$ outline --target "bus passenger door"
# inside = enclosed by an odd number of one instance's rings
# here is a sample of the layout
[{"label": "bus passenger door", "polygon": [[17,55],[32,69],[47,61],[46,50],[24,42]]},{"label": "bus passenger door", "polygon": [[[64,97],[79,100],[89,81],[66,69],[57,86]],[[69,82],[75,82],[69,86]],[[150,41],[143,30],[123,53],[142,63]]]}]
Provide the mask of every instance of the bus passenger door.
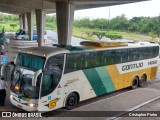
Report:
[{"label": "bus passenger door", "polygon": [[59,108],[63,106],[63,90],[59,84],[59,82],[61,78],[62,77],[58,75],[56,71],[52,72],[50,71],[48,71],[44,73],[42,78],[41,85],[40,95],[39,106],[38,110],[41,111],[49,111]]},{"label": "bus passenger door", "polygon": [[58,108],[63,107],[63,89],[61,85],[59,84],[61,79],[63,68],[64,60],[64,56],[63,54],[60,54],[53,56],[48,59],[44,70],[43,72],[43,76],[41,82],[41,90],[40,95],[39,110],[42,111],[50,111]]}]

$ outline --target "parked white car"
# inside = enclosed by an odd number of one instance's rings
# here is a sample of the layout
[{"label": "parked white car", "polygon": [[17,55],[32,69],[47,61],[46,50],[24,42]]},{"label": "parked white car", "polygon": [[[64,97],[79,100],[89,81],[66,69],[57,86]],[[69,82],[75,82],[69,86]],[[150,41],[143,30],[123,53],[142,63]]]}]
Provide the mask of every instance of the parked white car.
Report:
[{"label": "parked white car", "polygon": [[[15,39],[20,40],[28,40],[29,39],[28,32],[22,29],[20,29],[16,32],[15,37]],[[32,40],[37,40],[38,38],[37,34],[37,30],[33,30],[33,36]],[[47,33],[48,32],[44,31],[44,43],[47,39]]]}]

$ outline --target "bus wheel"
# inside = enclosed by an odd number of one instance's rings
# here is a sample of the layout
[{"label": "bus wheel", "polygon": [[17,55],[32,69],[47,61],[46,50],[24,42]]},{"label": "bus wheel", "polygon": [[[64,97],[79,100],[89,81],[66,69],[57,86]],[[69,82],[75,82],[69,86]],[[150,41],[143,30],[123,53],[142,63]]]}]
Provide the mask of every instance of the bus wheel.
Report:
[{"label": "bus wheel", "polygon": [[65,108],[68,110],[70,110],[76,107],[78,103],[78,98],[76,94],[75,93],[71,93],[71,95],[70,93],[66,100]]},{"label": "bus wheel", "polygon": [[139,83],[138,77],[134,77],[133,81],[132,79],[132,84],[131,88],[134,89],[136,89],[138,87],[138,83]]},{"label": "bus wheel", "polygon": [[141,77],[140,81],[139,82],[139,87],[143,87],[146,81],[147,77],[144,73]]}]

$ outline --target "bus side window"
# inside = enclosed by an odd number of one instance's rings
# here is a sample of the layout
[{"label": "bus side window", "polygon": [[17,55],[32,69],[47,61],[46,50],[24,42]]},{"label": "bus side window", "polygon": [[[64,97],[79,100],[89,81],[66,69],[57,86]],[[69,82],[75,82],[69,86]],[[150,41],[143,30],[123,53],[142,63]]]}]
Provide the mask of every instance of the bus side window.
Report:
[{"label": "bus side window", "polygon": [[106,65],[111,65],[115,63],[114,59],[114,55],[113,50],[109,50],[111,51],[105,51],[106,63]]},{"label": "bus side window", "polygon": [[43,77],[42,82],[41,93],[41,97],[45,96],[51,93],[52,91],[53,93],[53,91],[55,87],[56,86],[52,86],[54,85],[53,82],[53,74],[44,74]]},{"label": "bus side window", "polygon": [[159,47],[153,47],[152,56],[153,57],[157,57],[159,54]]},{"label": "bus side window", "polygon": [[141,50],[142,55],[142,59],[141,60],[149,58],[148,57],[148,52],[147,48],[143,47],[145,48],[140,48]]},{"label": "bus side window", "polygon": [[148,59],[153,57],[153,48],[151,46],[148,50]]},{"label": "bus side window", "polygon": [[128,62],[134,61],[134,54],[135,56],[134,52],[135,53],[133,48],[130,48],[128,51]]},{"label": "bus side window", "polygon": [[[41,97],[45,96],[53,92],[56,88],[59,82],[60,82],[61,76],[62,75],[59,70],[58,71],[56,67],[55,66],[55,70],[51,71],[53,70],[46,70],[43,74],[42,82],[41,89]],[[39,84],[37,80],[37,86]]]},{"label": "bus side window", "polygon": [[102,52],[98,52],[98,60],[100,61],[99,65],[102,66],[106,66],[106,62],[107,60],[105,56],[104,51],[100,51]]},{"label": "bus side window", "polygon": [[140,48],[130,48],[128,51],[128,62],[139,60],[142,60],[143,58],[143,53],[141,51],[143,50]]},{"label": "bus side window", "polygon": [[100,62],[100,66],[104,66],[114,64],[114,54],[113,56],[112,51],[101,51],[99,54],[100,60],[99,60]]},{"label": "bus side window", "polygon": [[142,50],[140,48],[136,48],[135,50],[134,48],[134,60],[133,58],[134,61],[138,60],[142,60],[143,58],[143,53],[142,55],[140,51]]},{"label": "bus side window", "polygon": [[64,55],[62,54],[58,55],[56,55],[51,57],[47,60],[47,64],[46,65],[45,70],[50,70],[55,69],[55,67],[59,68],[62,72],[63,68],[64,58]]},{"label": "bus side window", "polygon": [[99,61],[97,56],[97,52],[87,52],[86,54],[85,52],[84,60],[85,58],[84,63],[84,68],[88,69],[89,68],[98,67],[99,65]]},{"label": "bus side window", "polygon": [[76,66],[76,70],[80,70],[84,68],[84,53],[79,53],[75,55],[75,60]]},{"label": "bus side window", "polygon": [[126,62],[127,50],[125,49],[121,49],[123,50],[115,50],[115,54],[114,52],[115,56],[114,59],[115,57],[115,64],[123,63]]},{"label": "bus side window", "polygon": [[83,53],[75,53],[77,54],[73,53],[69,53],[71,54],[67,54],[66,57],[65,69],[64,73],[67,73],[75,71],[82,69],[83,69],[84,65],[83,61],[84,63],[84,60],[83,55],[84,57]]},{"label": "bus side window", "polygon": [[43,73],[42,84],[41,95],[42,97],[49,94],[54,91],[54,90],[58,84],[60,80],[62,75],[64,59],[64,55],[62,54],[58,55],[57,55],[50,57],[47,61],[47,63],[45,67],[45,71]]}]

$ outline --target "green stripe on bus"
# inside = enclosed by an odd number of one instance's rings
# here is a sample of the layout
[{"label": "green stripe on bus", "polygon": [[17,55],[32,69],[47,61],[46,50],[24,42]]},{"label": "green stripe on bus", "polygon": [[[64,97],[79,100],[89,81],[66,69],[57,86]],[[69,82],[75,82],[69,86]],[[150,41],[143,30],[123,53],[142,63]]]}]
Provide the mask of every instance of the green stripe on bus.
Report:
[{"label": "green stripe on bus", "polygon": [[95,69],[96,68],[90,68],[92,69],[87,69],[83,70],[83,71],[87,78],[93,89],[97,96],[107,93],[105,86],[103,84],[103,82],[102,82],[100,77]]},{"label": "green stripe on bus", "polygon": [[100,77],[102,82],[103,82],[103,84],[105,87],[108,93],[109,92],[115,91],[115,88],[111,78],[110,77],[109,73],[107,71],[106,67],[99,67],[97,68],[96,69],[96,70],[98,73]]}]

